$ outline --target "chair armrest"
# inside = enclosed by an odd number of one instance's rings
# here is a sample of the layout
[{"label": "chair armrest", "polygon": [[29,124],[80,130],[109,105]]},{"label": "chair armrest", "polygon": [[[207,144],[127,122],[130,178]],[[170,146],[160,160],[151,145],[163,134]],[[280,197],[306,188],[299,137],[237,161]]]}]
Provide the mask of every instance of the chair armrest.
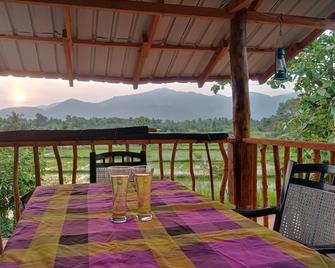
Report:
[{"label": "chair armrest", "polygon": [[317,251],[321,254],[330,254],[335,253],[335,244],[330,244],[332,245],[321,245],[311,246],[311,248]]},{"label": "chair armrest", "polygon": [[278,214],[278,208],[276,207],[268,207],[268,208],[250,209],[232,209],[236,212],[248,218],[259,217],[265,216],[273,214]]}]

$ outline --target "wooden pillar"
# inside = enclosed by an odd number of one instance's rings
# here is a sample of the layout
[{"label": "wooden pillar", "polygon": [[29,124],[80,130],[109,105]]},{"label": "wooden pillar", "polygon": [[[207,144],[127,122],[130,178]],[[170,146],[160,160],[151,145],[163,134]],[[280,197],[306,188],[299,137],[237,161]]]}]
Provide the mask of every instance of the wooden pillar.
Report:
[{"label": "wooden pillar", "polygon": [[247,20],[245,8],[235,13],[231,21],[230,59],[233,109],[233,129],[236,142],[229,146],[230,166],[230,184],[233,188],[235,205],[239,208],[251,208],[256,206],[256,199],[257,195],[256,182],[257,178],[256,174],[257,162],[257,146],[243,143],[243,138],[248,138],[250,135],[250,115],[249,92],[248,82],[249,78],[247,57],[246,36],[246,24]]}]

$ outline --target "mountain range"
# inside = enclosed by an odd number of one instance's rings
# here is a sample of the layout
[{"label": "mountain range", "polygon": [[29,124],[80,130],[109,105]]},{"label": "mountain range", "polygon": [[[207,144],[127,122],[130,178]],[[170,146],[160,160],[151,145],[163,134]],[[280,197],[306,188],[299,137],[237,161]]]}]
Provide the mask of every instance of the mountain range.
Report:
[{"label": "mountain range", "polygon": [[[22,114],[27,118],[34,118],[37,113],[50,117],[63,119],[68,115],[88,118],[95,117],[115,117],[124,118],[144,116],[144,117],[178,121],[202,118],[204,119],[208,118],[221,117],[232,118],[232,98],[221,95],[214,95],[210,96],[192,92],[179,92],[165,88],[160,88],[153,91],[124,96],[118,96],[98,103],[86,102],[75,99],[69,99],[62,102],[34,107],[13,107],[0,110],[0,117],[5,117],[13,112]],[[250,94],[251,112],[252,119],[260,119],[264,117],[269,117],[275,114],[279,103],[297,97],[293,94],[273,96],[251,92]]]}]

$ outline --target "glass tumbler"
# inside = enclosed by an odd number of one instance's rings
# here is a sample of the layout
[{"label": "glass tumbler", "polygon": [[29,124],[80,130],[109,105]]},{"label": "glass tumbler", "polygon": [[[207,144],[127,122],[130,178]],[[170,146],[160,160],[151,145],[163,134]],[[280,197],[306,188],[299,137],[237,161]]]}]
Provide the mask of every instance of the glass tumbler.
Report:
[{"label": "glass tumbler", "polygon": [[152,219],[151,206],[151,188],[153,172],[153,168],[152,168],[148,166],[141,166],[137,167],[132,167],[132,172],[134,175],[136,187],[138,202],[138,211],[137,216],[138,220],[143,222],[145,221],[149,221]]},{"label": "glass tumbler", "polygon": [[128,183],[130,171],[129,167],[114,166],[116,167],[109,167],[109,172],[111,177],[112,185],[113,196],[112,217],[112,221],[115,223],[123,223],[127,221],[127,197]]}]

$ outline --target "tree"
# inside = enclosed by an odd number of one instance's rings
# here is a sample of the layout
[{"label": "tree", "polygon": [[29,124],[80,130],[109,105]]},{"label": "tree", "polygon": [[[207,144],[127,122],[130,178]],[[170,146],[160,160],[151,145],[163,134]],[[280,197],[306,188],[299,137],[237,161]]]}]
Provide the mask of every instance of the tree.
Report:
[{"label": "tree", "polygon": [[[295,83],[294,90],[298,93],[299,99],[294,110],[294,114],[289,114],[289,120],[285,121],[286,133],[286,137],[297,139],[325,141],[335,141],[335,125],[334,121],[335,115],[335,32],[326,32],[320,36],[317,40],[312,43],[292,60],[288,62],[288,80]],[[273,88],[284,88],[286,84],[276,81],[271,78],[267,83]],[[227,82],[215,84],[211,89],[214,93],[224,88]],[[280,108],[283,111],[288,110],[291,103],[286,103],[286,105]]]},{"label": "tree", "polygon": [[[294,90],[298,93],[299,99],[298,108],[295,115],[287,125],[290,131],[290,135],[294,138],[302,138],[306,140],[335,141],[334,123],[335,99],[335,32],[329,33],[325,33],[319,37],[316,41],[311,44],[293,60],[289,62],[288,66],[289,74],[289,79],[295,83]],[[272,79],[268,83],[273,87],[277,87],[280,85]]]}]

